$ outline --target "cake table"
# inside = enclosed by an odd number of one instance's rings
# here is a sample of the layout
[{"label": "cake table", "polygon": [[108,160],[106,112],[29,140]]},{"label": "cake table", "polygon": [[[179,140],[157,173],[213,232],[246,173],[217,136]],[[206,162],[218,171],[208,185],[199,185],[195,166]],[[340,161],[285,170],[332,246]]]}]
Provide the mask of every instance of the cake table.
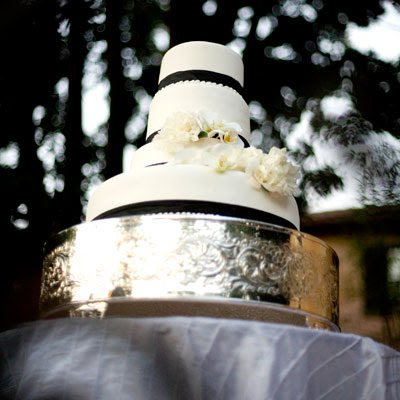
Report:
[{"label": "cake table", "polygon": [[233,319],[170,316],[159,318],[110,318],[100,319],[74,318],[39,321],[16,330],[0,334],[0,398],[5,399],[42,400],[47,399],[98,400],[120,400],[131,399],[152,400],[203,399],[210,400],[227,399],[232,400],[299,399],[352,400],[356,399],[381,400],[400,399],[400,353],[366,338],[335,332],[297,327],[291,325]]}]

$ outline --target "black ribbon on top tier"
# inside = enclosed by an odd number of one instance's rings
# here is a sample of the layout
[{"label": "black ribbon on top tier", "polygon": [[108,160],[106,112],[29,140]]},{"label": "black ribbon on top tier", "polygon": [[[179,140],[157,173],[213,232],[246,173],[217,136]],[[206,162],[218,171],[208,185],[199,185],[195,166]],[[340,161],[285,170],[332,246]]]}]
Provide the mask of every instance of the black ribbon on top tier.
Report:
[{"label": "black ribbon on top tier", "polygon": [[243,88],[239,82],[235,79],[228,75],[222,74],[217,72],[206,70],[187,70],[183,71],[178,71],[167,76],[160,81],[158,86],[158,90],[175,83],[186,81],[197,81],[210,82],[230,87],[239,93],[243,98]]}]

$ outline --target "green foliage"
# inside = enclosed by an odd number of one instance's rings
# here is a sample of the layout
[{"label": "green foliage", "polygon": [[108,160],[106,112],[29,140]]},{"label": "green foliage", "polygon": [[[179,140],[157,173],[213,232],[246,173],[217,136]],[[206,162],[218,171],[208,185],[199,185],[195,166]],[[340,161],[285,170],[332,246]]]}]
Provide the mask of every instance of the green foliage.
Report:
[{"label": "green foliage", "polygon": [[333,168],[329,166],[315,171],[311,171],[305,172],[303,177],[302,184],[302,189],[306,190],[306,185],[310,185],[320,196],[325,196],[331,193],[333,189],[339,190],[343,188],[343,180],[338,176],[336,174]]},{"label": "green foliage", "polygon": [[208,136],[207,132],[203,131],[201,131],[198,136],[199,139],[203,138],[207,138]]}]

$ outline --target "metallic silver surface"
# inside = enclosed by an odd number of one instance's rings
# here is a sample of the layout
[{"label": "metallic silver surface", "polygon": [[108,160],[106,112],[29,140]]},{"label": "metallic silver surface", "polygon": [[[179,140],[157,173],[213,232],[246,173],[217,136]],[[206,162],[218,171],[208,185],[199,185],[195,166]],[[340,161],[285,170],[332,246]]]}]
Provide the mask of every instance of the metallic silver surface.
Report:
[{"label": "metallic silver surface", "polygon": [[297,231],[248,220],[197,214],[159,214],[105,219],[77,225],[58,234],[46,243],[40,305],[44,317],[68,311],[69,315],[93,316],[139,314],[145,307],[150,315],[185,314],[185,308],[190,315],[208,315],[213,308],[213,316],[268,320],[277,321],[277,307],[285,317],[283,322],[298,321],[294,324],[334,330],[338,321],[338,259],[333,249],[315,237]]}]

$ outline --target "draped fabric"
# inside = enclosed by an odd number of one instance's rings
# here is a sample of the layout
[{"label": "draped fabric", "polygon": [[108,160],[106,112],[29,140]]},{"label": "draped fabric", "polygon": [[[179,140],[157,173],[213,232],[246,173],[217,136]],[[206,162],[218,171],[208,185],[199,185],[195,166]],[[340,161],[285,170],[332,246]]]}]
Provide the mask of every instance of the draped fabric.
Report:
[{"label": "draped fabric", "polygon": [[214,399],[245,400],[278,399],[400,399],[400,353],[368,338],[347,334],[320,331],[286,325],[249,321],[192,317],[153,318],[66,319],[39,321],[0,334],[1,375],[0,388],[3,398],[31,400],[42,399],[115,399]]}]

